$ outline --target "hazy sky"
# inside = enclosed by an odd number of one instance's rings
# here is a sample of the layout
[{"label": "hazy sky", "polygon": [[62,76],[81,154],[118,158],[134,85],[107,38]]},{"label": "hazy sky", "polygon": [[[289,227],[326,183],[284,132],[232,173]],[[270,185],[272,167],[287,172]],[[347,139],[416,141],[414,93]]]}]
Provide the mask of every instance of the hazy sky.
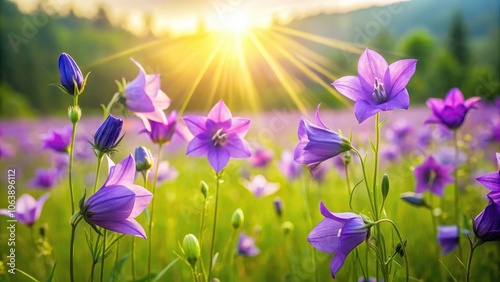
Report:
[{"label": "hazy sky", "polygon": [[[45,0],[52,10],[64,13],[68,11],[71,6],[75,7],[76,13],[82,16],[90,16],[94,14],[98,6],[102,4],[109,9],[110,16],[113,21],[124,21],[130,29],[142,29],[143,17],[146,12],[154,16],[155,28],[158,32],[167,29],[175,33],[189,32],[195,29],[199,20],[203,18],[208,29],[216,29],[223,25],[228,25],[233,18],[246,17],[251,24],[266,25],[274,15],[285,21],[292,16],[303,16],[321,12],[341,12],[373,5],[382,5],[402,0],[88,0],[84,1],[64,0]],[[41,0],[12,0],[20,4],[25,11],[30,11]]]}]

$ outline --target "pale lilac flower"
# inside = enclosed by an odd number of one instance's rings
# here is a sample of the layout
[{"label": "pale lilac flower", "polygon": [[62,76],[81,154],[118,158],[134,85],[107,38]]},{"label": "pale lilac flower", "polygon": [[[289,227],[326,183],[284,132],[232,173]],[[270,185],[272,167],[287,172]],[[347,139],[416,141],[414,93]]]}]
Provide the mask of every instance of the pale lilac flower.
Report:
[{"label": "pale lilac flower", "polygon": [[413,59],[400,60],[388,65],[385,59],[378,53],[370,49],[366,49],[361,56],[358,62],[358,76],[346,76],[338,79],[331,84],[343,95],[355,102],[354,106],[355,116],[360,123],[380,111],[385,111],[399,109],[408,109],[410,101],[406,86],[415,71],[417,61]]},{"label": "pale lilac flower", "polygon": [[80,212],[87,222],[118,233],[128,234],[144,238],[146,238],[145,231],[135,219],[149,204],[153,196],[150,192],[141,186],[134,184],[135,172],[135,161],[131,154],[115,166],[108,157],[110,165],[109,175],[101,189],[87,199],[83,205],[83,209]]},{"label": "pale lilac flower", "polygon": [[308,241],[313,247],[323,252],[335,254],[330,263],[331,272],[333,279],[343,265],[347,256],[353,249],[364,241],[368,235],[368,229],[364,228],[365,223],[361,216],[353,213],[331,213],[324,205],[321,201],[320,206],[321,213],[325,218],[308,234]]},{"label": "pale lilac flower", "polygon": [[166,123],[166,117],[163,111],[169,107],[171,101],[168,97],[160,88],[160,74],[147,74],[141,65],[133,59],[131,59],[134,64],[136,64],[139,69],[139,74],[135,79],[126,85],[124,91],[126,107],[143,121],[144,126],[149,130],[151,129],[148,120],[150,120],[162,123]]},{"label": "pale lilac flower", "polygon": [[43,150],[48,148],[61,153],[68,153],[70,144],[71,143],[72,129],[73,128],[69,127],[61,130],[55,130],[51,131],[42,137],[43,145]]},{"label": "pale lilac flower", "polygon": [[239,255],[251,257],[258,255],[260,253],[260,249],[255,246],[255,239],[252,237],[248,236],[245,232],[241,232],[239,236],[238,243],[237,254]]},{"label": "pale lilac flower", "polygon": [[299,144],[296,146],[294,154],[294,160],[298,163],[307,165],[310,170],[314,170],[321,163],[343,152],[348,151],[352,148],[350,141],[343,137],[341,135],[327,127],[320,118],[319,113],[320,104],[318,105],[315,116],[317,125],[312,124],[304,118],[302,118],[299,124],[298,132]]},{"label": "pale lilac flower", "polygon": [[252,177],[251,181],[244,180],[244,184],[245,188],[246,188],[258,198],[260,198],[273,194],[279,190],[279,183],[268,182],[266,178],[262,175],[257,175],[253,177]]},{"label": "pale lilac flower", "polygon": [[415,193],[422,193],[428,190],[434,194],[442,197],[444,192],[444,187],[445,185],[453,182],[453,178],[450,175],[454,167],[441,165],[430,155],[423,163],[415,168],[414,173],[416,180],[416,186]]},{"label": "pale lilac flower", "polygon": [[249,160],[252,166],[258,168],[266,167],[272,160],[273,156],[274,156],[274,152],[271,150],[261,146],[257,146],[252,152],[252,155]]},{"label": "pale lilac flower", "polygon": [[463,94],[461,92],[458,88],[452,88],[447,94],[444,100],[440,99],[432,98],[428,99],[427,105],[432,111],[432,116],[427,119],[425,123],[436,123],[441,124],[445,126],[450,129],[455,129],[461,126],[464,120],[467,113],[480,99],[479,97],[474,97],[464,100]]},{"label": "pale lilac flower", "polygon": [[6,209],[0,209],[0,214],[13,218],[26,225],[30,227],[39,219],[43,206],[46,200],[50,194],[46,193],[36,200],[29,194],[24,194],[20,196],[17,200],[15,208],[15,212],[12,214],[10,210]]},{"label": "pale lilac flower", "polygon": [[35,175],[32,179],[28,181],[28,185],[36,189],[49,189],[53,187],[59,182],[61,174],[60,173],[57,169],[53,168],[45,169],[40,168],[35,170]]},{"label": "pale lilac flower", "polygon": [[230,158],[247,158],[251,156],[251,150],[249,145],[244,138],[249,128],[250,120],[238,117],[233,118],[231,112],[221,99],[212,109],[209,113],[207,117],[199,116],[195,116],[183,117],[188,128],[195,137],[189,142],[186,154],[199,157],[207,156],[210,164],[214,170],[218,173],[225,168]]},{"label": "pale lilac flower", "polygon": [[[169,182],[174,180],[179,176],[179,172],[167,161],[161,161],[159,165],[158,172],[158,178],[157,180],[158,184]],[[149,177],[150,182],[154,180],[154,173],[149,173],[148,177]],[[151,170],[151,171],[155,171],[156,165],[156,163]]]},{"label": "pale lilac flower", "polygon": [[293,180],[298,178],[302,175],[303,171],[302,166],[294,161],[294,157],[292,153],[288,151],[283,151],[285,152],[282,152],[281,158],[278,164],[278,167],[281,173],[289,180]]}]

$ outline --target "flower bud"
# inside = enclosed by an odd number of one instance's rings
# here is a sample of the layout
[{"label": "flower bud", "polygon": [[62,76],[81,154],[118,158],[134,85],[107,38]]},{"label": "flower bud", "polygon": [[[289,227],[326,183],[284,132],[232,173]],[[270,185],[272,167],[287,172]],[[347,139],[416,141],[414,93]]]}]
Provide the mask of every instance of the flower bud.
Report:
[{"label": "flower bud", "polygon": [[94,149],[102,153],[108,153],[113,152],[115,148],[118,144],[123,122],[121,119],[116,118],[111,115],[109,115],[102,125],[99,127],[94,136]]},{"label": "flower bud", "polygon": [[402,200],[412,205],[419,207],[425,207],[429,208],[429,207],[424,199],[420,196],[412,192],[405,192],[407,193],[402,193],[400,197]]},{"label": "flower bud", "polygon": [[288,221],[282,223],[281,228],[284,234],[286,235],[290,233],[294,230],[294,226],[292,222]]},{"label": "flower bud", "polygon": [[242,210],[240,209],[236,209],[232,216],[231,222],[234,229],[238,229],[239,228],[243,225],[244,219],[244,215]]},{"label": "flower bud", "polygon": [[274,200],[274,208],[276,213],[278,217],[281,217],[283,213],[283,204],[282,200],[278,197],[277,196]]},{"label": "flower bud", "polygon": [[142,146],[135,149],[135,159],[136,171],[141,172],[145,172],[149,170],[152,167],[153,163],[153,157],[149,149],[145,147]]},{"label": "flower bud", "polygon": [[39,233],[41,238],[44,238],[46,236],[48,228],[48,224],[45,223],[43,224],[39,227]]},{"label": "flower bud", "polygon": [[350,164],[352,156],[351,155],[349,151],[348,150],[345,154],[344,152],[343,158],[343,162],[345,166],[348,166]]},{"label": "flower bud", "polygon": [[402,258],[404,255],[404,250],[406,247],[407,240],[405,240],[407,239],[403,240],[404,249],[400,241],[399,243],[398,243],[396,247],[396,253],[398,253]]},{"label": "flower bud", "polygon": [[72,123],[73,124],[77,123],[80,120],[81,116],[81,108],[77,105],[75,106],[70,106],[68,109],[68,116],[70,120]]},{"label": "flower bud", "polygon": [[79,95],[83,89],[82,89],[84,82],[84,78],[81,71],[76,63],[71,56],[65,53],[61,53],[59,57],[58,65],[59,69],[61,84],[66,90],[69,95]]},{"label": "flower bud", "polygon": [[209,188],[209,186],[205,183],[207,182],[201,181],[200,185],[201,187],[201,191],[205,198],[206,199],[208,194]]},{"label": "flower bud", "polygon": [[199,242],[195,235],[191,234],[189,234],[184,237],[182,247],[187,260],[190,263],[191,267],[195,267],[196,263],[200,256],[200,251],[201,253]]},{"label": "flower bud", "polygon": [[387,173],[385,173],[382,178],[382,182],[381,186],[382,194],[384,200],[386,199],[389,192],[389,178]]}]

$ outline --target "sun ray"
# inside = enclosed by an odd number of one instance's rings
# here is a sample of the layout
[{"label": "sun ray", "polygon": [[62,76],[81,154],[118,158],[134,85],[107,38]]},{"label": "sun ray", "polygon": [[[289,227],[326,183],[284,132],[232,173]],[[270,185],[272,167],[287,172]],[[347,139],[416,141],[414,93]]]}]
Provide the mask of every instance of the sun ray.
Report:
[{"label": "sun ray", "polygon": [[235,48],[237,55],[239,66],[239,72],[241,75],[242,84],[239,86],[244,89],[242,89],[241,94],[244,95],[244,92],[249,99],[248,100],[253,111],[259,111],[259,98],[258,93],[251,75],[251,73],[247,63],[244,55],[243,44],[242,38],[235,38]]},{"label": "sun ray", "polygon": [[255,36],[253,33],[249,33],[248,37],[256,47],[270,67],[280,82],[284,89],[295,104],[301,113],[306,114],[307,112],[306,108],[301,100],[299,99],[298,94],[295,89],[291,84],[290,81],[293,81],[291,77],[288,74],[280,65],[269,53]]},{"label": "sun ray", "polygon": [[210,55],[203,66],[200,72],[199,72],[186,96],[184,101],[179,111],[179,116],[182,116],[194,92],[198,86],[200,82],[204,76],[208,68],[212,62],[226,38],[222,36],[217,44],[217,45],[212,51]]}]

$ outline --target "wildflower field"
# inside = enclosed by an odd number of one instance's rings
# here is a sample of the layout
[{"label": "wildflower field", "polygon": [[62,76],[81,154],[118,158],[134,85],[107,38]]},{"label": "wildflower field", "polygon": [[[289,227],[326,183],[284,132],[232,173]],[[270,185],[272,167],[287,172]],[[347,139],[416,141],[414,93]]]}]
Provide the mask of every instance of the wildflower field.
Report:
[{"label": "wildflower field", "polygon": [[[235,17],[230,31],[208,35],[204,33],[164,41],[157,39],[84,65],[68,49],[47,57],[47,65],[57,66],[58,73],[46,72],[50,80],[40,84],[51,88],[54,102],[44,114],[9,116],[2,114],[0,121],[0,167],[2,183],[0,203],[0,281],[332,281],[500,281],[500,98],[494,76],[499,70],[475,67],[454,43],[451,47],[457,69],[464,70],[463,81],[450,79],[455,64],[445,64],[443,77],[434,75],[429,66],[438,63],[416,51],[397,52],[334,40],[276,24],[266,29],[241,29]],[[161,42],[183,58],[169,57],[169,71],[155,71],[150,62],[158,55],[144,55],[144,51]],[[116,78],[113,92],[95,91],[97,84],[109,89],[101,65],[113,65],[118,57],[121,61],[113,69],[124,67],[135,75]],[[323,57],[324,52],[309,47],[303,40],[349,53],[344,61]],[[5,112],[24,112],[24,101],[2,97]],[[471,75],[479,70],[490,76]],[[390,8],[377,13],[396,13]],[[5,88],[9,98],[15,93]],[[199,52],[192,46],[204,46]]]}]

